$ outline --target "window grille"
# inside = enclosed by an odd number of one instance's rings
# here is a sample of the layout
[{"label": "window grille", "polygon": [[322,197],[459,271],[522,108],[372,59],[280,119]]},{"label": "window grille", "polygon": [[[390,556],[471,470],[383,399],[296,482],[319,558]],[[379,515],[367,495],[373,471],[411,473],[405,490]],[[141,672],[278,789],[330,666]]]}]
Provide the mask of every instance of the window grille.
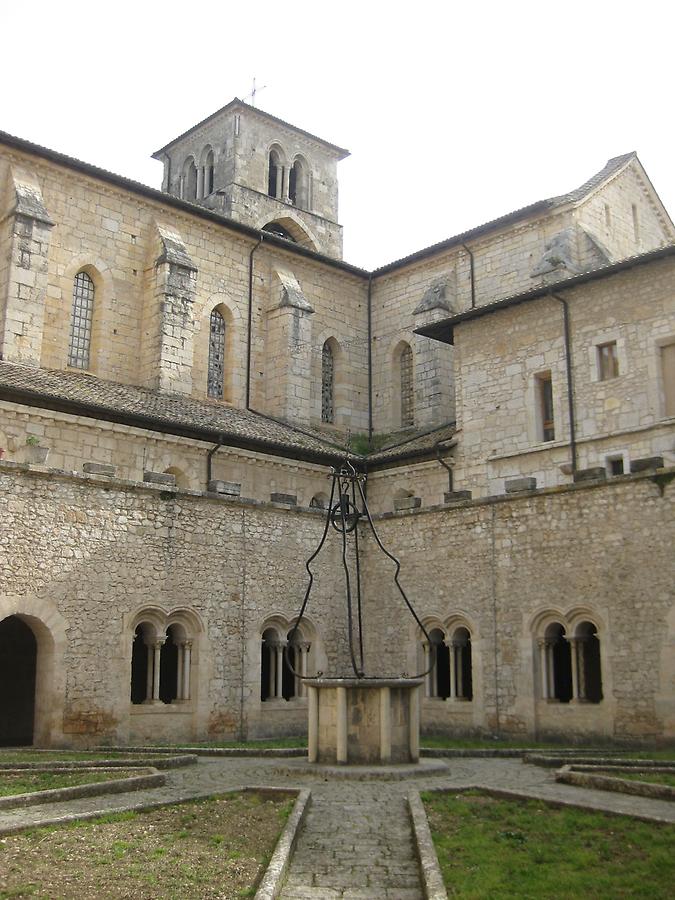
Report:
[{"label": "window grille", "polygon": [[413,355],[411,346],[407,345],[401,352],[400,359],[400,377],[401,381],[400,385],[401,397],[401,427],[410,427],[414,425],[414,390],[413,367]]},{"label": "window grille", "polygon": [[209,352],[208,361],[208,385],[207,392],[209,397],[222,399],[224,395],[225,336],[225,322],[223,316],[218,310],[214,309],[211,313],[210,320]]},{"label": "window grille", "polygon": [[330,423],[334,423],[334,359],[333,352],[328,342],[323,345],[322,358],[322,422]]},{"label": "window grille", "polygon": [[94,298],[94,284],[90,276],[85,272],[79,272],[74,279],[71,323],[69,343],[68,365],[76,368],[89,369],[90,359]]}]

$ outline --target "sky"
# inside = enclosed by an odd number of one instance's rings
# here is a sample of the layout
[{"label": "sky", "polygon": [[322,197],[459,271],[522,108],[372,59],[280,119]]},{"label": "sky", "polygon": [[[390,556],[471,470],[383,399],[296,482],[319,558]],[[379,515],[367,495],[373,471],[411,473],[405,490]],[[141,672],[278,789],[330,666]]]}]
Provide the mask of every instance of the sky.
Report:
[{"label": "sky", "polygon": [[344,228],[344,259],[369,270],[535,201],[572,190],[603,167],[608,158],[636,149],[664,205],[675,215],[672,37],[675,5],[659,0],[624,0],[468,2],[319,2],[199,2],[35,0],[23,5],[0,2],[0,129],[157,188],[161,185],[161,163],[150,159],[151,153],[235,97],[246,98],[256,78],[258,107],[352,152],[339,166],[340,221]]}]

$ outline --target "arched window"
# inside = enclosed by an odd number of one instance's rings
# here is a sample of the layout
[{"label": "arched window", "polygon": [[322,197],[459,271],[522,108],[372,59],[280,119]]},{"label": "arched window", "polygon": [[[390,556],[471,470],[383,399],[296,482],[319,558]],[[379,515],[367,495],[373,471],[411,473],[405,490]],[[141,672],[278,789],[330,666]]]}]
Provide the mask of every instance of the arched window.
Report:
[{"label": "arched window", "polygon": [[88,369],[90,365],[90,358],[95,288],[91,278],[86,272],[82,271],[75,276],[73,287],[71,322],[69,341],[68,365],[77,368]]},{"label": "arched window", "polygon": [[207,392],[209,397],[220,399],[224,397],[225,342],[226,338],[226,325],[223,315],[217,308],[211,312],[210,319],[208,365]]},{"label": "arched window", "polygon": [[307,167],[302,159],[296,158],[289,172],[289,199],[292,205],[302,208],[308,208],[308,180]]},{"label": "arched window", "polygon": [[207,154],[204,166],[204,185],[203,196],[208,196],[214,191],[214,155],[213,150],[210,149]]},{"label": "arched window", "polygon": [[400,409],[401,427],[405,428],[414,426],[415,418],[414,391],[414,375],[413,356],[412,349],[409,344],[405,344],[400,351],[399,363],[400,369]]},{"label": "arched window", "polygon": [[548,625],[540,642],[540,669],[543,699],[551,701],[555,700],[565,703],[569,702],[573,697],[571,651],[570,644],[566,639],[564,626],[557,621]]},{"label": "arched window", "polygon": [[146,620],[139,623],[135,630],[132,647],[131,672],[131,700],[132,704],[153,703],[171,704],[189,701],[192,696],[191,679],[193,638],[188,635],[193,632],[179,622],[172,622],[167,626],[157,627],[155,622]]},{"label": "arched window", "polygon": [[445,642],[445,632],[439,628],[429,630],[430,644],[424,644],[425,669],[430,667],[432,659],[433,647],[435,647],[436,657],[436,664],[427,675],[425,681],[425,695],[430,698],[436,698],[446,699],[450,694],[449,648]]},{"label": "arched window", "polygon": [[189,200],[195,200],[197,197],[197,168],[193,157],[191,155],[185,162],[183,167],[182,184],[182,198]]},{"label": "arched window", "polygon": [[472,701],[473,695],[472,670],[471,637],[469,630],[462,626],[453,631],[450,655],[450,695],[455,699]]},{"label": "arched window", "polygon": [[335,419],[334,404],[335,372],[335,364],[334,353],[330,341],[326,341],[323,346],[322,353],[321,399],[321,421],[327,423],[334,423]]},{"label": "arched window", "polygon": [[581,701],[598,703],[603,699],[600,651],[600,641],[598,635],[597,627],[590,621],[583,621],[576,627],[574,636],[571,640],[572,648],[572,659],[573,671],[576,670],[575,696]]},{"label": "arched window", "polygon": [[271,149],[269,154],[268,167],[268,196],[275,198],[280,198],[282,193],[283,169],[279,152],[275,149]]},{"label": "arched window", "polygon": [[309,656],[312,645],[300,629],[296,630],[291,643],[292,629],[285,625],[281,631],[282,625],[264,628],[261,645],[261,701],[278,700],[289,700],[306,695],[302,680],[296,676],[286,663],[286,658],[295,671],[304,676],[309,675]]}]

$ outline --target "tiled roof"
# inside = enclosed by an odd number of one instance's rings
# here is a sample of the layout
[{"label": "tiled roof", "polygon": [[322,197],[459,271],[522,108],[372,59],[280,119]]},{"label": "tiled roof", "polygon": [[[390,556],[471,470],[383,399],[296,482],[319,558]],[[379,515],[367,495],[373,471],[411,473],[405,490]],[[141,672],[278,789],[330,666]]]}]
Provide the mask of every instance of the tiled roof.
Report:
[{"label": "tiled roof", "polygon": [[374,270],[372,274],[378,276],[397,269],[404,265],[427,257],[450,247],[460,245],[467,241],[530,216],[548,211],[569,203],[577,202],[585,197],[591,191],[637,156],[635,151],[610,159],[603,168],[582,185],[569,193],[538,201],[429,246],[407,256],[386,264]]},{"label": "tiled roof", "polygon": [[399,435],[395,442],[389,443],[367,457],[366,461],[369,468],[398,460],[423,456],[430,456],[436,452],[436,447],[450,441],[457,431],[455,423],[451,422],[427,431],[419,432],[404,439]]},{"label": "tiled roof", "polygon": [[330,464],[343,456],[347,449],[308,429],[300,429],[258,413],[237,408],[213,401],[199,400],[180,394],[168,394],[146,388],[107,381],[81,372],[50,370],[0,361],[0,398],[59,410],[77,415],[90,416],[215,442],[222,438],[224,444],[285,456]]}]

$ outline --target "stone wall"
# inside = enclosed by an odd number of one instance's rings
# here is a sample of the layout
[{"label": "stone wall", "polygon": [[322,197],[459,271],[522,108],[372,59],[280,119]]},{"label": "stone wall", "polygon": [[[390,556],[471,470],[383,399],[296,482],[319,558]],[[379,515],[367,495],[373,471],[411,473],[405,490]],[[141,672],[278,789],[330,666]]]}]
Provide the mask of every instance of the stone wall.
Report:
[{"label": "stone wall", "polygon": [[[452,509],[414,512],[377,520],[380,538],[401,561],[401,582],[427,627],[442,627],[448,635],[457,624],[466,625],[471,633],[474,696],[472,702],[430,699],[423,702],[423,729],[456,733],[479,732],[528,736],[591,737],[635,740],[675,737],[675,608],[673,486],[658,485],[652,478],[631,476],[596,486],[576,486],[464,504]],[[554,703],[541,699],[538,639],[549,621],[572,623],[589,620],[597,626],[601,651],[603,701],[599,703]],[[365,540],[367,565],[366,593],[368,598],[366,625],[371,641],[368,657],[371,664],[386,660],[388,672],[419,671],[422,661],[421,635],[392,587],[392,564],[381,557],[372,540]]]},{"label": "stone wall", "polygon": [[[4,524],[0,538],[0,619],[19,614],[44,641],[38,652],[38,663],[49,670],[38,686],[36,736],[44,743],[85,743],[222,738],[304,730],[306,713],[304,700],[260,702],[260,642],[264,623],[274,617],[290,622],[299,609],[308,579],[303,563],[319,541],[323,521],[317,512],[217,499],[97,478],[18,468],[4,463],[0,465],[0,515]],[[132,706],[129,693],[133,624],[141,610],[165,617],[179,609],[194,620],[191,703]],[[337,536],[331,531],[324,554],[317,561],[315,595],[309,607],[310,671],[344,665],[345,644],[337,625],[338,600],[332,575],[339,565]]]},{"label": "stone wall", "polygon": [[[570,478],[569,426],[562,304],[546,296],[459,325],[455,332],[456,376],[461,439],[457,454],[458,484],[481,494],[502,493],[505,479],[521,475],[537,476],[539,486],[554,485]],[[674,336],[675,303],[672,291],[675,263],[669,258],[564,292],[569,303],[576,429],[580,469],[605,465],[606,456],[625,455],[625,471],[631,458],[660,455],[673,464],[672,421],[665,416],[659,347]],[[551,371],[555,440],[544,442],[538,417],[537,376],[544,371]],[[599,380],[598,345],[613,341],[617,344],[618,377]],[[567,464],[566,474],[559,469]]]}]

